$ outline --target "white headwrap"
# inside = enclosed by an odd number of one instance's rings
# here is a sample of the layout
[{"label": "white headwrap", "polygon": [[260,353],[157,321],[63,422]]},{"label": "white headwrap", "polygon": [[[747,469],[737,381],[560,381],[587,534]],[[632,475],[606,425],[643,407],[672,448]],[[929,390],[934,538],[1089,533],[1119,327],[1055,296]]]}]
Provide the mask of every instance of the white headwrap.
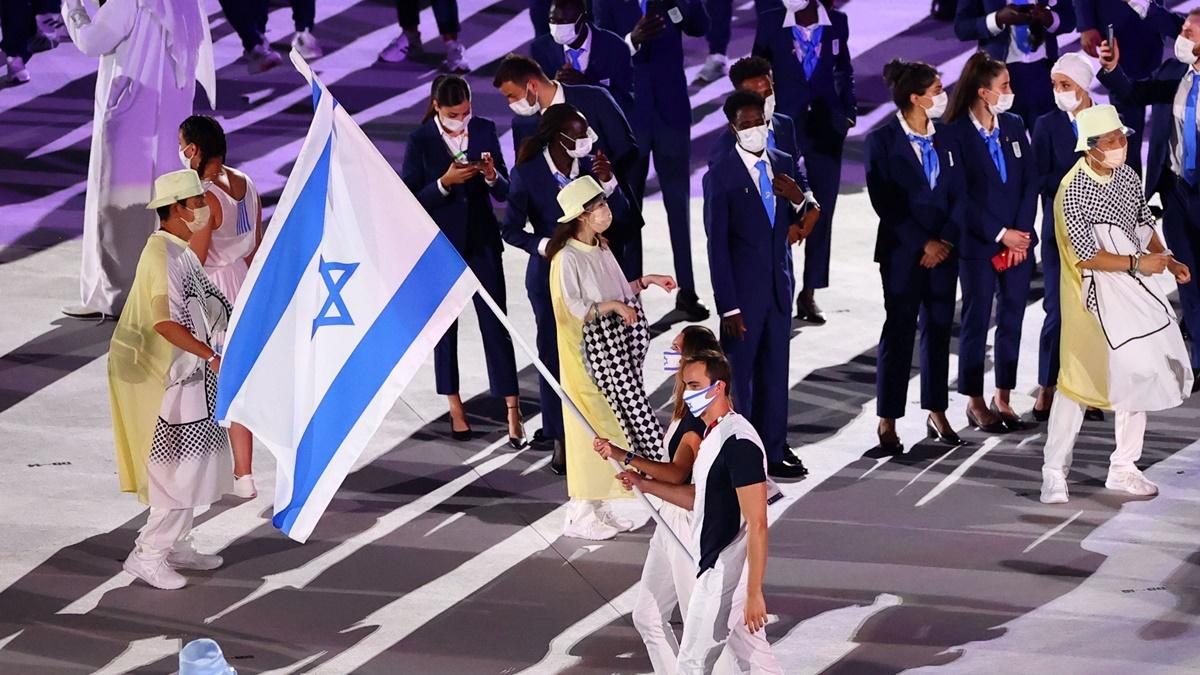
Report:
[{"label": "white headwrap", "polygon": [[1081,53],[1074,52],[1062,55],[1052,67],[1051,74],[1061,74],[1069,78],[1084,90],[1088,90],[1094,78],[1094,69],[1089,59]]}]

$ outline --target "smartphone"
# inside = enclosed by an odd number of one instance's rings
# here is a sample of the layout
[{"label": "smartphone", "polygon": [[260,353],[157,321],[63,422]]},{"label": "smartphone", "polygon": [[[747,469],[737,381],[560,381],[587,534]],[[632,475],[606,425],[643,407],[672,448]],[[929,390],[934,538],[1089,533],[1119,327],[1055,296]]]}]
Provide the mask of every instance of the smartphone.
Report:
[{"label": "smartphone", "polygon": [[1107,42],[1110,48],[1110,50],[1115,43],[1115,37],[1114,28],[1113,24],[1108,24],[1106,30],[1106,36]]}]

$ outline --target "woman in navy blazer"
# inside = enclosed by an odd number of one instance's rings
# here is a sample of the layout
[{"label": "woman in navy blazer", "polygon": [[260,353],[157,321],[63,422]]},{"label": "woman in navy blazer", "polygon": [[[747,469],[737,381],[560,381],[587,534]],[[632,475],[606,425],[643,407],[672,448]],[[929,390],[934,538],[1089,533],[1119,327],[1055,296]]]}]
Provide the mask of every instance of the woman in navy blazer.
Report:
[{"label": "woman in navy blazer", "polygon": [[904,415],[915,337],[920,317],[921,343],[921,406],[930,413],[926,421],[927,437],[953,446],[962,443],[947,420],[950,345],[957,288],[958,257],[956,252],[966,208],[962,168],[953,142],[944,140],[945,128],[935,122],[945,110],[948,99],[936,69],[925,63],[894,60],[885,66],[883,73],[899,112],[883,126],[867,135],[866,178],[869,197],[880,219],[874,258],[880,265],[886,315],[879,344],[876,378],[879,447],[893,453],[904,451],[896,430],[896,419]]},{"label": "woman in navy blazer", "polygon": [[[1034,230],[1038,193],[1038,176],[1022,118],[1006,112],[1012,106],[1013,96],[1007,66],[980,51],[969,59],[960,77],[947,113],[949,135],[955,139],[964,175],[967,201],[966,216],[957,247],[963,299],[959,351],[959,392],[969,397],[967,419],[974,427],[989,433],[1005,432],[1021,426],[1009,403],[1010,391],[1015,387],[1023,319],[1033,270],[1031,248],[1037,240]],[[983,398],[986,343],[995,299],[997,328],[994,347],[995,391],[990,409]]]},{"label": "woman in navy blazer", "polygon": [[[619,220],[629,209],[628,197],[617,184],[610,161],[595,145],[596,135],[578,109],[567,103],[551,106],[542,113],[535,133],[523,141],[512,173],[506,213],[499,231],[506,243],[529,253],[525,284],[534,312],[537,329],[537,346],[539,358],[556,378],[558,374],[557,335],[549,285],[549,260],[545,257],[546,245],[553,234],[563,213],[556,199],[560,188],[582,175],[591,175],[603,186],[615,220]],[[563,442],[562,404],[552,387],[543,378],[540,383],[542,427],[534,439],[556,444],[551,469],[560,474],[565,473],[565,454]]]},{"label": "woman in navy blazer", "polygon": [[[409,136],[402,167],[402,179],[470,266],[483,287],[504,310],[506,292],[501,257],[502,245],[491,199],[506,201],[509,183],[494,122],[471,114],[470,86],[459,76],[441,76],[434,80],[430,106],[421,125]],[[519,406],[517,377],[513,347],[509,333],[477,294],[474,300],[483,340],[491,394],[506,400],[510,444],[518,449],[526,445]],[[459,393],[456,321],[437,344],[434,351],[437,392],[448,398],[454,440],[468,440],[472,434]]]}]

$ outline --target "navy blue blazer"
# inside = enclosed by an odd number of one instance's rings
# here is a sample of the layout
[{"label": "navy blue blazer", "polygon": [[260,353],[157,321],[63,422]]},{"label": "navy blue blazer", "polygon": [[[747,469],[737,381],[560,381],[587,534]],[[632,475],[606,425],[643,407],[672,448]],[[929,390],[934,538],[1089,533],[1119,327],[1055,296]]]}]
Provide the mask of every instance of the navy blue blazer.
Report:
[{"label": "navy blue blazer", "polygon": [[[628,121],[610,93],[605,88],[588,85],[571,85],[559,83],[563,90],[565,101],[580,111],[598,136],[598,146],[609,159],[619,180],[624,184],[629,174],[639,158],[637,143]],[[539,113],[528,117],[514,116],[512,124],[514,156],[519,155],[521,145],[525,139],[534,135],[541,118]]]},{"label": "navy blue blazer", "polygon": [[[634,72],[634,98],[636,104],[631,120],[641,139],[646,137],[653,127],[655,116],[683,138],[689,138],[692,118],[684,66],[683,35],[702,38],[709,30],[709,19],[701,0],[664,0],[682,13],[682,22],[677,25],[668,20],[664,31],[657,38],[643,45],[632,57]],[[628,35],[642,17],[639,0],[593,0],[592,5],[596,25],[623,37]]]},{"label": "navy blue blazer", "polygon": [[945,126],[935,122],[934,146],[939,158],[939,176],[935,187],[931,189],[924,171],[898,119],[893,116],[889,122],[868,134],[866,148],[866,183],[872,206],[880,219],[874,255],[875,262],[883,262],[898,256],[918,260],[925,244],[932,239],[942,240],[957,246],[965,225],[967,203],[961,158],[957,154],[956,142],[947,137]]},{"label": "navy blue blazer", "polygon": [[[794,121],[788,116],[781,113],[775,113],[772,118],[772,125],[775,137],[776,149],[792,157],[796,164],[794,178],[804,192],[808,192],[810,189],[804,165],[804,160],[797,144]],[[710,152],[707,164],[710,169],[715,163],[736,145],[736,136],[727,125],[722,133],[718,135]]]},{"label": "navy blue blazer", "polygon": [[[1077,162],[1081,153],[1075,152],[1076,138],[1069,114],[1057,109],[1043,115],[1035,122],[1032,147],[1034,151],[1044,214],[1052,215],[1053,203],[1062,180],[1066,174]],[[1048,221],[1043,217],[1043,233],[1046,227],[1053,228],[1053,221]]]},{"label": "navy blue blazer", "polygon": [[[774,227],[768,219],[757,186],[757,177],[752,177],[735,149],[730,149],[711,165],[703,179],[704,214],[710,270],[718,314],[724,314],[738,308],[744,313],[766,313],[774,302],[775,310],[790,313],[794,281],[791,249],[787,240],[788,227],[797,217],[790,201],[781,197],[776,198]],[[783,152],[767,150],[775,175],[785,174],[794,178],[795,160]]]},{"label": "navy blue blazer", "polygon": [[1179,25],[1172,29],[1170,18],[1164,24],[1163,19],[1172,14],[1152,5],[1158,11],[1150,10],[1144,20],[1123,0],[1073,0],[1076,14],[1076,29],[1080,32],[1096,29],[1104,39],[1107,25],[1111,24],[1120,45],[1121,64],[1132,78],[1137,79],[1149,76],[1163,61],[1163,30],[1167,30],[1172,39],[1179,33]]},{"label": "navy blue blazer", "polygon": [[786,11],[780,8],[760,14],[752,53],[771,61],[778,109],[793,118],[799,134],[811,138],[818,144],[824,136],[840,144],[853,122],[857,120],[857,103],[852,62],[848,46],[849,33],[847,17],[842,11],[827,9],[831,25],[823,28],[819,58],[811,80],[805,77],[803,66],[797,55],[791,27],[783,27]]},{"label": "navy blue blazer", "polygon": [[[987,25],[987,16],[1009,4],[1009,0],[958,0],[954,27],[956,36],[963,41],[977,41],[980,48],[999,61],[1006,63],[1011,42],[1011,27],[1006,27],[998,34],[992,35]],[[1044,44],[1047,58],[1053,62],[1059,55],[1057,36],[1074,32],[1076,20],[1075,10],[1071,0],[1036,0],[1038,4],[1046,6],[1058,17],[1059,24],[1053,31],[1047,30]]]},{"label": "navy blue blazer", "polygon": [[1024,125],[1019,116],[1009,113],[999,114],[1000,144],[1006,163],[1007,182],[1001,182],[1000,174],[988,151],[987,146],[965,111],[960,117],[942,128],[958,149],[955,157],[962,165],[967,199],[966,214],[957,249],[962,259],[989,259],[1005,248],[995,240],[1004,228],[1021,230],[1030,234],[1032,246],[1038,241],[1034,228],[1038,195],[1038,176]]},{"label": "navy blue blazer", "polygon": [[1150,143],[1147,162],[1144,167],[1147,198],[1167,187],[1161,184],[1164,174],[1170,170],[1171,154],[1171,141],[1175,130],[1174,115],[1174,101],[1179,85],[1189,66],[1173,58],[1166,61],[1157,69],[1152,77],[1132,81],[1120,66],[1110,73],[1101,68],[1098,78],[1113,94],[1130,103],[1151,106]]},{"label": "navy blue blazer", "polygon": [[[504,242],[528,252],[530,257],[526,278],[527,287],[548,277],[549,263],[538,251],[538,245],[543,238],[550,238],[558,226],[557,220],[564,214],[556,199],[560,188],[544,157],[540,154],[525,163],[516,165],[512,170],[506,212],[499,230]],[[619,186],[607,199],[615,222],[627,216],[630,210],[628,198],[623,189]],[[592,175],[590,158],[579,159],[580,176]],[[532,229],[526,229],[527,222]]]},{"label": "navy blue blazer", "polygon": [[435,120],[431,119],[416,128],[409,137],[405,150],[401,172],[402,179],[432,218],[465,258],[478,247],[501,248],[498,226],[491,199],[504,202],[509,194],[509,180],[494,122],[483,117],[473,116],[468,123],[468,146],[465,152],[469,161],[478,161],[484,152],[489,152],[495,163],[498,180],[489,188],[481,174],[461,184],[449,186],[449,196],[443,196],[435,182],[446,172],[453,159],[441,136]]},{"label": "navy blue blazer", "polygon": [[[587,65],[583,74],[587,79],[587,84],[602,87],[609,91],[627,118],[632,115],[634,100],[634,81],[632,59],[628,46],[622,38],[609,31],[587,24],[587,30],[592,33]],[[549,77],[553,77],[562,66],[569,62],[563,46],[554,41],[552,35],[546,34],[536,38],[530,45],[531,57],[539,64]]]}]

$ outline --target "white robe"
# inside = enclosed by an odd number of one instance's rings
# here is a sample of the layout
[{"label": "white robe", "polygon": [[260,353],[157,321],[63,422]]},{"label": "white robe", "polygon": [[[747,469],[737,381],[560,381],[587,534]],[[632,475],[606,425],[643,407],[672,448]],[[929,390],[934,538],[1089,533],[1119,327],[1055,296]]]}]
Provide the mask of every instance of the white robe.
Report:
[{"label": "white robe", "polygon": [[177,132],[181,122],[192,113],[197,79],[206,88],[210,104],[215,108],[215,75],[207,17],[197,0],[109,0],[90,17],[78,0],[66,0],[62,10],[72,41],[85,54],[99,57],[93,128],[85,203],[80,299],[86,307],[113,315],[119,314],[126,300],[143,246],[158,224],[155,213],[145,208],[151,197],[153,181],[159,175],[179,168]]}]

